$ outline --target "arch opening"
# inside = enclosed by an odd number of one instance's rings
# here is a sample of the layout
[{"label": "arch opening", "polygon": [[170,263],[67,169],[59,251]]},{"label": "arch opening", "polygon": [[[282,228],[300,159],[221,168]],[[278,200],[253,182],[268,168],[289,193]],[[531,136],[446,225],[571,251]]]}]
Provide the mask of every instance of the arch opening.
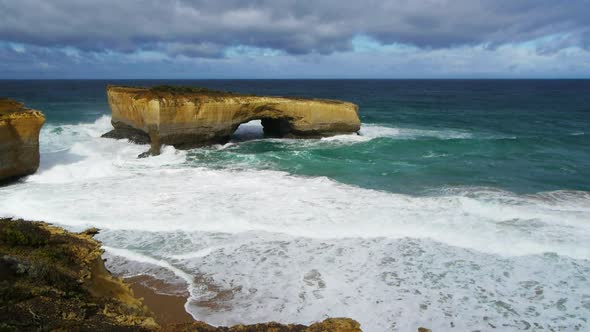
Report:
[{"label": "arch opening", "polygon": [[291,126],[289,118],[260,118],[258,119],[253,119],[247,122],[244,122],[237,126],[234,130],[230,138],[231,141],[243,141],[266,138],[279,138],[287,136],[291,131]]},{"label": "arch opening", "polygon": [[265,136],[270,137],[283,137],[287,135],[291,132],[291,124],[289,118],[279,118],[275,119],[271,118],[262,118],[261,122]]},{"label": "arch opening", "polygon": [[264,138],[264,131],[262,125],[261,120],[253,120],[246,122],[242,123],[235,129],[230,137],[230,141],[244,141]]}]

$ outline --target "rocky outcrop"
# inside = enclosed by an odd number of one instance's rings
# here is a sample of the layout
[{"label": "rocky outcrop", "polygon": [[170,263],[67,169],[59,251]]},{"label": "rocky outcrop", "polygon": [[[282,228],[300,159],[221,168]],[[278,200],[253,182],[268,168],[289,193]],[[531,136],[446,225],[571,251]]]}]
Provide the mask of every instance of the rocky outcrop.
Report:
[{"label": "rocky outcrop", "polygon": [[39,133],[41,128],[45,121],[43,114],[39,111],[25,108],[23,104],[7,98],[0,98],[0,182],[2,182],[34,173],[38,169],[40,160],[39,151]]},{"label": "rocky outcrop", "polygon": [[196,88],[173,87],[163,86],[151,88],[144,88],[109,86],[107,90],[109,104],[112,112],[112,123],[115,129],[103,136],[113,138],[127,138],[139,143],[151,142],[151,152],[157,155],[161,144],[173,145],[178,148],[190,148],[209,144],[226,142],[240,124],[254,120],[262,120],[265,134],[277,137],[318,137],[357,132],[360,128],[357,105],[348,102],[329,100],[246,95]]},{"label": "rocky outcrop", "polygon": [[135,297],[131,288],[121,279],[113,277],[104,266],[100,243],[92,238],[99,230],[91,229],[81,233],[72,233],[44,223],[19,220],[0,219],[0,331],[190,331],[213,332],[361,332],[360,325],[355,320],[344,318],[331,318],[308,326],[296,324],[265,323],[227,327],[215,327],[199,321],[162,325],[155,320],[152,312]]},{"label": "rocky outcrop", "polygon": [[[349,318],[329,318],[308,326],[300,324],[284,324],[273,322],[225,327],[216,327],[201,321],[162,324],[156,320],[154,314],[135,296],[131,287],[122,279],[112,276],[105,267],[102,256],[103,250],[99,242],[92,237],[100,231],[94,227],[80,233],[73,233],[45,223],[0,218],[0,331],[159,331],[182,332],[362,332],[359,322]],[[431,332],[428,328],[419,327],[418,332]]]},{"label": "rocky outcrop", "polygon": [[198,322],[183,324],[178,324],[173,326],[172,330],[179,332],[260,332],[362,332],[359,323],[349,318],[330,318],[320,322],[308,326],[297,324],[282,324],[273,322],[248,325],[238,325],[230,327],[214,327],[204,323]]},{"label": "rocky outcrop", "polygon": [[18,220],[0,219],[0,331],[46,331],[59,329],[66,331],[120,331],[153,330],[159,328],[148,309],[134,296],[129,287],[119,279],[112,277],[103,264],[102,253],[99,242],[92,238],[93,231],[78,234],[67,232],[60,228],[41,223]]}]

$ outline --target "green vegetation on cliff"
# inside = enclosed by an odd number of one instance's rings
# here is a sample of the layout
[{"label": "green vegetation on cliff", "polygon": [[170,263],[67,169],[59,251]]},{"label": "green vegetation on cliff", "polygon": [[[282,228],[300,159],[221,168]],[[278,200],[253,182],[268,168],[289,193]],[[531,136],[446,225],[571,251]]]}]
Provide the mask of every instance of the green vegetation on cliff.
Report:
[{"label": "green vegetation on cliff", "polygon": [[148,309],[144,307],[140,301],[134,298],[128,287],[121,281],[112,277],[104,267],[99,241],[92,239],[92,232],[76,234],[42,223],[18,220],[0,219],[0,331],[73,330],[100,330],[123,331],[151,330],[158,328]]},{"label": "green vegetation on cliff", "polygon": [[0,331],[160,331],[232,332],[361,332],[358,322],[345,318],[328,319],[311,325],[268,323],[227,327],[215,327],[199,321],[161,326],[154,320],[152,312],[142,304],[141,300],[134,297],[131,288],[121,280],[112,276],[104,267],[100,243],[92,238],[99,230],[91,229],[81,233],[72,233],[46,223],[6,219],[0,219]]},{"label": "green vegetation on cliff", "polygon": [[215,90],[203,87],[176,86],[166,85],[159,85],[150,88],[149,90],[152,92],[159,93],[186,94],[191,94],[191,93],[207,95],[232,95],[235,93],[227,91]]}]

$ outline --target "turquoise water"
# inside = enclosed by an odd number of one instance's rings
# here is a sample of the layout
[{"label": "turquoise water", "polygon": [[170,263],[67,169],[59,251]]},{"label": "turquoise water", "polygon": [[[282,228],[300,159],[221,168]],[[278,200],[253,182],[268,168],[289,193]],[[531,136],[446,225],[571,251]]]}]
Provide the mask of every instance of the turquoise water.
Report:
[{"label": "turquoise water", "polygon": [[[438,331],[587,331],[590,327],[590,105],[590,80],[508,81],[253,80],[219,81],[0,81],[0,95],[12,97],[46,113],[47,121],[41,132],[41,165],[37,173],[0,189],[0,216],[49,221],[75,231],[92,226],[100,228],[109,270],[126,277],[146,273],[173,285],[166,291],[190,295],[184,308],[196,318],[218,325],[267,321],[310,323],[328,317],[353,317],[369,332],[416,330],[419,325]],[[184,151],[165,146],[160,157],[135,158],[148,147],[99,137],[112,128],[105,90],[107,83],[132,85],[183,84],[250,93],[342,99],[358,103],[363,124],[359,134],[309,140],[266,139],[256,121],[240,125],[228,144]],[[215,307],[202,306],[202,302],[215,302]]]},{"label": "turquoise water", "polygon": [[239,92],[341,99],[358,103],[366,134],[373,139],[367,141],[318,144],[275,140],[264,140],[254,134],[255,140],[243,142],[225,149],[205,149],[191,152],[188,157],[195,165],[215,167],[247,167],[282,170],[294,174],[329,177],[341,182],[369,188],[420,195],[431,194],[447,187],[468,186],[494,187],[520,193],[560,190],[590,191],[590,80],[533,80],[529,81],[475,80],[435,80],[431,81],[393,80],[280,80],[228,81],[0,81],[0,94],[13,97],[45,112],[50,124],[90,122],[109,112],[105,96],[106,83],[138,85],[175,84],[202,86]]}]

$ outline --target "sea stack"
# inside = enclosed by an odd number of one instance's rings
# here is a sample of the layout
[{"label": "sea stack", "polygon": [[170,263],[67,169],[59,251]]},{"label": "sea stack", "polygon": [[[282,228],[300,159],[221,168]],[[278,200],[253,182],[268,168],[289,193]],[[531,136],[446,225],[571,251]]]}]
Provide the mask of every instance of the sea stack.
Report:
[{"label": "sea stack", "polygon": [[277,137],[309,138],[354,133],[360,129],[360,121],[358,115],[358,106],[352,103],[337,100],[311,99],[288,97],[260,96],[237,94],[200,88],[162,86],[147,88],[107,86],[108,101],[112,112],[112,125],[116,129],[102,136],[112,138],[127,138],[138,143],[151,143],[150,154],[155,155],[159,153],[161,144],[173,145],[178,148],[190,148],[227,141],[240,124],[255,120],[261,120],[266,135]]},{"label": "sea stack", "polygon": [[44,115],[39,111],[26,108],[22,103],[6,98],[0,98],[0,182],[4,182],[34,173],[38,169],[40,160],[39,149],[39,136],[40,130],[45,121]]}]

